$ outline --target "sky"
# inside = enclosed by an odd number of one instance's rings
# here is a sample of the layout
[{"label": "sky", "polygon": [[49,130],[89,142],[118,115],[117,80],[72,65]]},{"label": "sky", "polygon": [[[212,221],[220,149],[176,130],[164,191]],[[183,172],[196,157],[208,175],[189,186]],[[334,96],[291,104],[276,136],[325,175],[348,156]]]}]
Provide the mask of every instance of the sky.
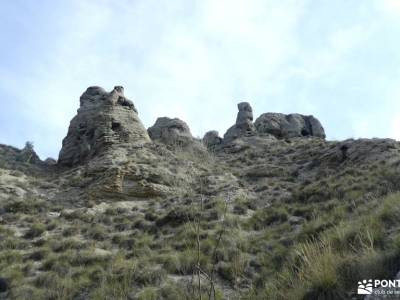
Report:
[{"label": "sky", "polygon": [[221,136],[235,122],[238,102],[247,101],[251,103],[255,118],[266,112],[298,113],[316,116],[323,125],[329,140],[381,137],[400,138],[400,0],[141,0],[1,0],[0,6],[0,143],[23,148],[25,141],[33,141],[40,158],[57,157],[70,122],[79,106],[79,96],[90,86],[97,85],[111,91],[115,85],[124,85],[126,97],[133,101],[146,128],[152,126],[158,117],[178,117],[188,123],[194,136],[201,137],[209,130],[218,130]]}]

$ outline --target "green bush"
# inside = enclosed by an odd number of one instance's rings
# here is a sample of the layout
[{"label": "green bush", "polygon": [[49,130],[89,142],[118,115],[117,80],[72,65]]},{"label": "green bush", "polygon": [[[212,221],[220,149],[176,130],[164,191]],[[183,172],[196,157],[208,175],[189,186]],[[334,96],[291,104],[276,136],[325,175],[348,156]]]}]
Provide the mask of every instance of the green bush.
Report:
[{"label": "green bush", "polygon": [[4,206],[5,211],[11,213],[20,213],[31,214],[43,212],[47,210],[48,208],[48,203],[45,201],[36,199],[28,198],[30,199],[18,200],[9,200]]},{"label": "green bush", "polygon": [[248,222],[248,224],[256,230],[260,230],[272,225],[282,223],[287,221],[288,219],[288,213],[286,208],[282,207],[269,207],[261,210],[256,211],[256,213],[252,216]]}]

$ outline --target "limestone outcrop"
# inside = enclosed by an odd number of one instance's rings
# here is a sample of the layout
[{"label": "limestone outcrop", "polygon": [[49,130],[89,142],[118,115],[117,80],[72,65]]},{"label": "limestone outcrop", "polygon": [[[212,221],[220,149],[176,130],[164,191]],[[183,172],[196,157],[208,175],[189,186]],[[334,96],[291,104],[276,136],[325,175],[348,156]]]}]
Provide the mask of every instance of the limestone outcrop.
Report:
[{"label": "limestone outcrop", "polygon": [[242,102],[238,104],[238,109],[239,111],[237,115],[236,124],[231,127],[227,130],[224,136],[224,143],[228,143],[237,138],[243,136],[252,136],[257,132],[253,123],[253,113],[252,108],[248,102]]},{"label": "limestone outcrop", "polygon": [[222,144],[223,140],[219,135],[218,131],[208,131],[204,136],[202,140],[203,143],[207,148],[211,149],[217,146],[218,145]]},{"label": "limestone outcrop", "polygon": [[265,113],[260,116],[255,122],[254,124],[258,134],[271,134],[279,138],[288,138],[309,136],[313,136],[321,138],[325,138],[325,134],[324,129],[318,119],[312,116],[306,116],[299,114],[289,114],[287,115],[279,113]]},{"label": "limestone outcrop", "polygon": [[133,145],[139,145],[151,141],[146,130],[139,119],[137,111],[133,103],[124,96],[124,89],[120,86],[116,86],[111,92],[107,92],[101,87],[94,86],[88,88],[80,98],[80,107],[76,115],[71,121],[67,135],[63,141],[58,161],[59,165],[64,165],[71,166],[83,163],[92,157],[103,152],[111,146],[128,144]]},{"label": "limestone outcrop", "polygon": [[190,143],[193,139],[192,135],[188,126],[185,122],[177,118],[160,117],[156,121],[152,127],[148,128],[148,132],[151,139],[155,141],[160,141],[165,144],[170,145],[186,145]]}]

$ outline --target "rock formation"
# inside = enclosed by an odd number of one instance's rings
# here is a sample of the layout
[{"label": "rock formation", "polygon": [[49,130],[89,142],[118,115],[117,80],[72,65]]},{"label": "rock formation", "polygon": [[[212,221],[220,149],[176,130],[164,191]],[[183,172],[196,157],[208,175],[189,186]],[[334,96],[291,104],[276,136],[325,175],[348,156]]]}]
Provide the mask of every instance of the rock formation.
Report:
[{"label": "rock formation", "polygon": [[265,113],[260,116],[255,122],[254,124],[258,133],[262,135],[263,134],[271,134],[279,138],[289,138],[307,136],[313,136],[323,138],[325,138],[325,133],[323,128],[319,120],[312,116],[306,116],[299,114],[291,114],[287,115],[279,113]]},{"label": "rock formation", "polygon": [[[52,299],[61,293],[67,299],[144,299],[148,295],[155,299],[196,299],[202,291],[217,292],[220,299],[276,299],[278,286],[281,299],[317,299],[350,299],[355,297],[356,281],[352,282],[350,276],[366,274],[364,278],[393,277],[398,270],[400,213],[400,142],[388,139],[365,139],[334,141],[301,136],[325,136],[321,124],[312,116],[273,114],[264,114],[253,124],[253,115],[249,103],[240,103],[236,123],[221,140],[216,131],[210,131],[203,137],[203,144],[192,136],[186,123],[178,119],[160,118],[147,132],[141,124],[134,105],[124,97],[122,87],[116,87],[109,93],[98,87],[91,87],[82,95],[80,109],[72,121],[57,165],[51,159],[41,162],[34,152],[32,142],[22,149],[0,144],[0,299]],[[315,267],[328,267],[330,277],[323,282],[315,276],[301,276],[314,271]],[[362,247],[377,239],[377,255],[372,255]],[[198,256],[205,267],[193,278],[193,272],[198,266]],[[316,256],[320,259],[312,266],[308,262]],[[298,255],[305,244],[309,250]],[[197,278],[203,285],[197,292]],[[333,243],[327,255],[324,249]],[[188,143],[187,147],[172,146]]]},{"label": "rock formation", "polygon": [[72,120],[70,124],[67,136],[64,138],[59,156],[58,163],[62,165],[66,165],[70,166],[79,164],[84,162],[91,157],[102,152],[110,146],[114,145],[131,144],[136,145],[145,143],[151,141],[148,135],[138,116],[137,111],[131,101],[125,98],[123,87],[117,86],[110,92],[106,92],[103,88],[94,86],[87,89],[80,98],[80,107],[77,114]]},{"label": "rock formation", "polygon": [[54,159],[50,157],[49,157],[45,159],[44,162],[45,164],[50,166],[51,165],[56,165],[57,163],[58,162]]},{"label": "rock formation", "polygon": [[152,127],[148,128],[148,132],[151,139],[155,141],[160,141],[168,145],[186,145],[190,143],[193,139],[189,128],[187,124],[183,121],[177,118],[172,119],[167,117],[159,117],[156,121]]},{"label": "rock formation", "polygon": [[211,149],[218,145],[220,145],[223,141],[223,140],[219,135],[218,131],[208,131],[204,136],[202,140],[203,144],[208,148]]},{"label": "rock formation", "polygon": [[238,104],[238,109],[239,111],[237,115],[236,124],[231,127],[227,131],[224,136],[224,142],[227,143],[239,137],[244,136],[250,136],[254,135],[256,131],[253,122],[253,114],[251,106],[248,102],[242,102]]},{"label": "rock formation", "polygon": [[229,128],[224,137],[224,143],[228,143],[240,137],[249,136],[270,134],[278,138],[288,138],[310,136],[325,138],[325,134],[324,129],[318,119],[312,116],[306,116],[299,114],[291,114],[287,115],[279,113],[264,113],[253,123],[253,113],[250,104],[246,102],[238,103],[239,110],[236,121],[236,124]]}]

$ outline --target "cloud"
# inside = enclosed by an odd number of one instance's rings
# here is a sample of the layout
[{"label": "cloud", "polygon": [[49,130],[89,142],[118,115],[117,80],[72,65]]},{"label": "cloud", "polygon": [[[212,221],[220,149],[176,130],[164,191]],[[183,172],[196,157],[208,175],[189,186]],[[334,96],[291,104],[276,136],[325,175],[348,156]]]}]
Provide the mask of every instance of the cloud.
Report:
[{"label": "cloud", "polygon": [[[180,117],[188,123],[194,135],[201,136],[208,130],[217,129],[222,134],[235,120],[237,110],[236,103],[246,100],[252,103],[256,116],[267,111],[294,112],[314,114],[321,119],[330,136],[366,135],[375,134],[378,130],[367,126],[370,118],[383,118],[394,100],[386,94],[396,86],[396,64],[398,44],[391,36],[396,32],[394,26],[387,30],[390,21],[381,16],[376,17],[376,7],[359,2],[338,1],[325,4],[307,0],[253,1],[228,0],[170,1],[117,1],[101,0],[43,1],[44,10],[38,10],[35,2],[12,2],[7,10],[10,16],[0,14],[8,23],[0,31],[0,41],[10,46],[0,50],[5,68],[0,69],[0,98],[12,100],[0,115],[3,120],[11,113],[14,117],[1,122],[0,141],[22,146],[25,140],[33,140],[41,156],[56,156],[69,123],[79,104],[79,96],[89,85],[99,85],[111,90],[114,85],[123,85],[127,96],[133,100],[145,125],[150,127],[159,116]],[[4,28],[13,33],[1,35]],[[388,135],[388,128],[380,134]],[[375,103],[379,96],[380,107]]]},{"label": "cloud", "polygon": [[378,2],[385,13],[386,13],[393,16],[400,15],[400,1],[396,0],[379,0]]},{"label": "cloud", "polygon": [[[283,4],[271,7],[260,1],[246,2],[240,1],[226,2],[204,1],[199,4],[190,22],[178,23],[166,34],[166,38],[160,44],[157,51],[153,52],[145,74],[149,74],[150,81],[157,89],[147,94],[148,100],[159,98],[156,109],[173,114],[170,100],[178,102],[186,107],[185,116],[196,134],[203,134],[205,130],[217,129],[222,132],[234,122],[236,111],[236,103],[243,99],[251,100],[273,88],[268,86],[268,82],[276,70],[294,53],[295,45],[294,36],[296,23],[301,13],[301,6],[295,5],[293,1],[287,1]],[[163,74],[162,79],[157,75],[155,79],[153,74]],[[169,99],[165,104],[162,99]],[[199,115],[202,110],[207,112]]]}]

